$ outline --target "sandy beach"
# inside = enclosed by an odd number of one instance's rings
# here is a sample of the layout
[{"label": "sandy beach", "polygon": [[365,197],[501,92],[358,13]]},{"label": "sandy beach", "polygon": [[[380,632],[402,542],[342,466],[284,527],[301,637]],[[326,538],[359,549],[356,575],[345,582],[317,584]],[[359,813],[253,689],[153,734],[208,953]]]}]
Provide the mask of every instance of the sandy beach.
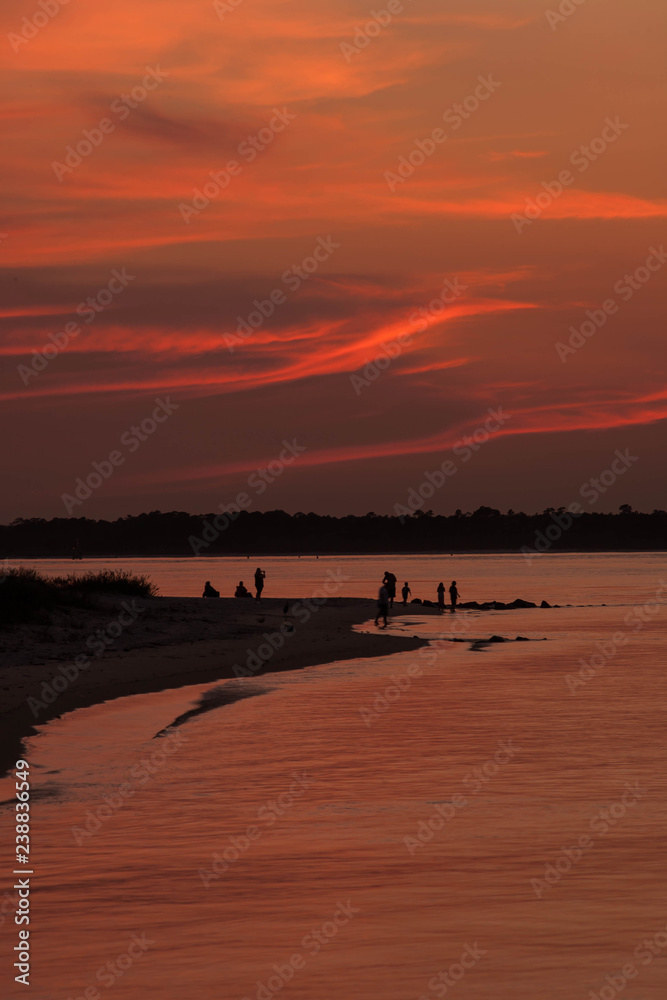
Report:
[{"label": "sandy beach", "polygon": [[[255,677],[263,673],[297,669],[332,661],[384,655],[419,648],[424,640],[384,634],[361,634],[352,629],[375,615],[375,601],[351,598],[331,598],[319,606],[312,600],[289,601],[289,614],[283,613],[287,599],[263,599],[258,606],[254,600],[185,598],[121,598],[100,603],[99,609],[57,609],[50,623],[18,625],[3,632],[4,662],[0,675],[3,708],[0,717],[0,769],[4,772],[15,761],[22,740],[38,726],[67,712],[131,694],[146,693],[238,676]],[[420,614],[434,611],[419,608]]]}]

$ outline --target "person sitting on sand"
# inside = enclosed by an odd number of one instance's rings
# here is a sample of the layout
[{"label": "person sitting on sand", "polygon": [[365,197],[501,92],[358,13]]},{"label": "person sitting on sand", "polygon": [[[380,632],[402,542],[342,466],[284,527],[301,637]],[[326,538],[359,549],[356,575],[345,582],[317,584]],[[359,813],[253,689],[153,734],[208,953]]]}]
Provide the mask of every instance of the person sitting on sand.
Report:
[{"label": "person sitting on sand", "polygon": [[265,571],[258,567],[255,572],[254,577],[254,581],[256,592],[256,600],[259,601],[264,587],[264,580],[266,575]]},{"label": "person sitting on sand", "polygon": [[386,629],[388,623],[387,618],[389,607],[389,593],[384,581],[379,590],[378,601],[378,608],[376,618],[374,624],[378,627],[378,621],[381,616],[384,622],[384,626]]},{"label": "person sitting on sand", "polygon": [[456,610],[456,605],[460,595],[457,589],[456,581],[452,581],[449,589],[451,605],[451,613],[454,613]]},{"label": "person sitting on sand", "polygon": [[401,591],[403,600],[402,602],[404,606],[407,604],[408,597],[411,596],[411,590],[407,581],[406,580]]},{"label": "person sitting on sand", "polygon": [[243,581],[239,581],[239,583],[235,591],[234,596],[237,598],[251,598],[252,594],[245,587]]},{"label": "person sitting on sand", "polygon": [[210,581],[206,581],[202,597],[207,598],[220,598],[220,593],[216,589],[212,587]]},{"label": "person sitting on sand", "polygon": [[441,581],[437,588],[437,604],[439,612],[444,612],[445,606],[445,587],[443,582]]}]

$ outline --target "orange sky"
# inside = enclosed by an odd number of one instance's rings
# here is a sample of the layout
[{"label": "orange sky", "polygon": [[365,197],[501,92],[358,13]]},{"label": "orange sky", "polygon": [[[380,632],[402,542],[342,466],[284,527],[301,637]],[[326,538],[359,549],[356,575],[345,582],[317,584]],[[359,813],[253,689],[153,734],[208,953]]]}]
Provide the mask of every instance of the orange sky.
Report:
[{"label": "orange sky", "polygon": [[[65,515],[62,496],[119,447],[125,460],[75,513],[84,517],[118,516],[147,509],[209,511],[245,489],[249,474],[278,456],[286,439],[306,449],[255,502],[255,509],[388,513],[498,407],[511,416],[429,503],[438,513],[487,505],[531,511],[576,501],[581,485],[610,466],[616,449],[630,448],[638,460],[595,509],[664,507],[663,438],[667,406],[664,330],[667,224],[664,63],[666,8],[659,0],[587,0],[579,6],[530,0],[392,0],[393,15],[385,5],[336,0],[132,1],[44,0],[50,16],[36,3],[6,0],[0,18],[5,48],[2,95],[4,214],[0,221],[2,406],[12,429],[3,442],[2,518]],[[132,453],[119,441],[168,395],[178,409]],[[575,351],[569,340],[589,310],[600,323]],[[381,369],[363,369],[386,349],[395,356]]]}]

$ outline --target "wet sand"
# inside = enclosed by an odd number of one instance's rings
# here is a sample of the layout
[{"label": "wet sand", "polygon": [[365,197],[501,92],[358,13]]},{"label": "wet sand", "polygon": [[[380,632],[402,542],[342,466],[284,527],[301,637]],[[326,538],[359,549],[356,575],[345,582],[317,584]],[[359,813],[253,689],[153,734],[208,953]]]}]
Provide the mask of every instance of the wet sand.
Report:
[{"label": "wet sand", "polygon": [[[375,601],[351,598],[331,598],[321,606],[307,599],[289,601],[289,614],[283,614],[286,599],[263,599],[259,605],[253,600],[182,598],[108,600],[104,608],[58,610],[48,624],[25,624],[3,632],[3,666],[0,672],[3,710],[0,714],[0,770],[3,774],[19,756],[20,740],[34,732],[34,727],[70,711],[127,695],[152,692],[226,678],[302,668],[336,660],[381,656],[424,646],[425,640],[386,634],[361,634],[352,628],[375,616]],[[433,610],[418,608],[420,615]]]}]

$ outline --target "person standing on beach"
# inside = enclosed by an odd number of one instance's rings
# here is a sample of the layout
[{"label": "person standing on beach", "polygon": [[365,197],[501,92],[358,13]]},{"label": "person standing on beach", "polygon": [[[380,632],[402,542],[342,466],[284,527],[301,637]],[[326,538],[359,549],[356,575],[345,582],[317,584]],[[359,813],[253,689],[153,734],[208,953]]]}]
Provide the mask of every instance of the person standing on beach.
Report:
[{"label": "person standing on beach", "polygon": [[449,589],[451,605],[451,613],[454,613],[456,610],[456,605],[460,595],[457,589],[456,581],[452,581]]},{"label": "person standing on beach", "polygon": [[397,578],[392,572],[386,571],[382,582],[386,587],[389,600],[389,606],[393,608],[393,601],[396,595],[396,590]]},{"label": "person standing on beach", "polygon": [[441,581],[437,588],[437,604],[439,612],[444,612],[445,606],[445,587],[443,582]]},{"label": "person standing on beach", "polygon": [[254,576],[254,580],[256,592],[256,600],[259,601],[264,587],[264,581],[266,574],[262,569],[258,567],[255,572]]},{"label": "person standing on beach", "polygon": [[387,618],[389,607],[389,593],[384,581],[383,582],[379,590],[378,601],[378,609],[374,624],[378,627],[378,621],[381,616],[384,622],[384,626],[386,629],[388,623]]},{"label": "person standing on beach", "polygon": [[411,596],[411,590],[407,581],[405,581],[402,591],[403,605],[405,606],[407,603],[408,597]]}]

